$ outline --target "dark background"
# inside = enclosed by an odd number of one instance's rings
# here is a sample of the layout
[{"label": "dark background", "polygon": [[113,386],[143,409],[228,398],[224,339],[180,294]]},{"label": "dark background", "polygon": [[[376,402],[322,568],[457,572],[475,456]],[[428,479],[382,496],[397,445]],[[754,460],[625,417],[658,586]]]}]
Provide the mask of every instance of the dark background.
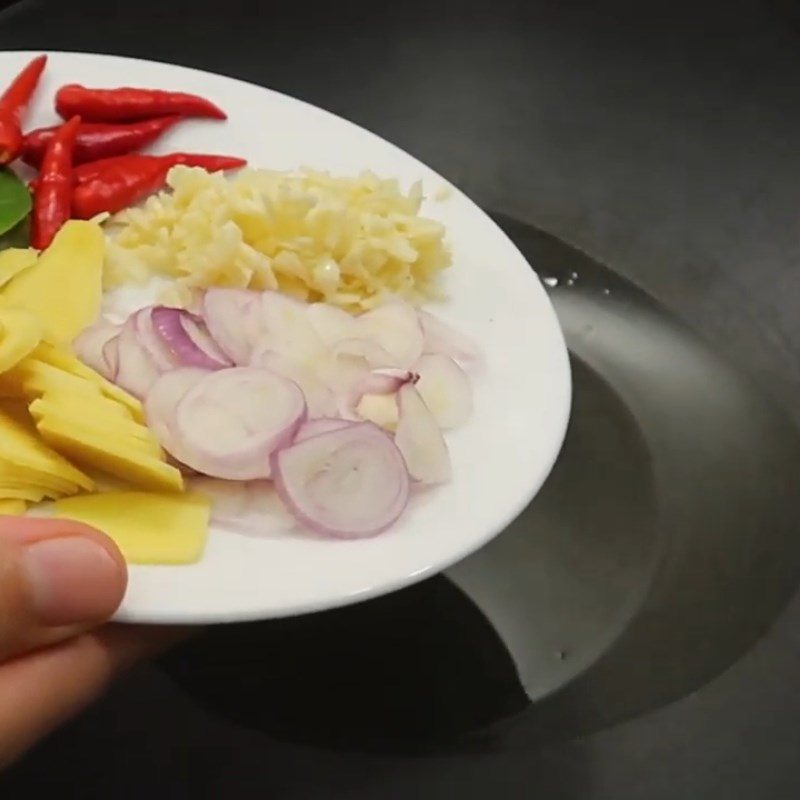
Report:
[{"label": "dark background", "polygon": [[[65,49],[107,52],[178,62],[250,80],[319,104],[388,137],[454,181],[484,207],[551,232],[638,283],[759,381],[798,417],[800,326],[796,315],[800,290],[800,109],[800,11],[791,2],[673,3],[442,2],[291,4],[256,2],[138,2],[117,7],[78,0],[71,2],[20,2],[0,14],[0,46],[7,49]],[[467,757],[388,757],[296,746],[208,712],[159,668],[146,667],[129,676],[100,704],[41,748],[6,778],[11,798],[39,787],[72,786],[73,796],[232,798],[475,798],[794,798],[800,795],[800,603],[795,599],[756,647],[700,691],[646,716],[575,741],[547,743],[518,752],[494,752],[490,745]],[[265,646],[255,630],[244,648]]]}]

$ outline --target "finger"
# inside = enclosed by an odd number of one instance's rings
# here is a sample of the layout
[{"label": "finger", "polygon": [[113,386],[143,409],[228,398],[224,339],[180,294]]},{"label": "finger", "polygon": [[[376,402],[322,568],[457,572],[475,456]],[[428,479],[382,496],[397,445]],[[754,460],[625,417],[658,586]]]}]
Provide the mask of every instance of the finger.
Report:
[{"label": "finger", "polygon": [[186,635],[185,629],[125,626],[106,627],[0,665],[0,770],[37,741],[97,697],[114,677],[137,660],[151,656],[170,644]]},{"label": "finger", "polygon": [[125,563],[113,542],[103,534],[79,523],[61,520],[27,519],[0,516],[0,662],[20,653],[66,639],[103,622],[116,610],[125,592],[127,577]]}]

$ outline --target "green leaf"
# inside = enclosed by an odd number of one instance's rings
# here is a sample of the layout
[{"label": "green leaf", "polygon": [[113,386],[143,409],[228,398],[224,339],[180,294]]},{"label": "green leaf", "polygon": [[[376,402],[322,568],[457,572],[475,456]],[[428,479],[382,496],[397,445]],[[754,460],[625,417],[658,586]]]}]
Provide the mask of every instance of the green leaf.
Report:
[{"label": "green leaf", "polygon": [[30,217],[26,216],[16,225],[5,233],[0,234],[0,251],[9,248],[26,248],[30,246]]},{"label": "green leaf", "polygon": [[14,173],[7,169],[1,169],[0,174],[0,235],[4,234],[13,228],[29,214],[32,205],[30,193],[27,187]]}]

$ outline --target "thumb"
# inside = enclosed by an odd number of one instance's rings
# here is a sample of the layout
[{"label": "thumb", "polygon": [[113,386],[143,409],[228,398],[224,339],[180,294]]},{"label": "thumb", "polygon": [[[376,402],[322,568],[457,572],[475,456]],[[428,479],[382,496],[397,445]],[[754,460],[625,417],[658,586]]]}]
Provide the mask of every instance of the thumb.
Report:
[{"label": "thumb", "polygon": [[86,526],[71,521],[0,517],[0,662],[28,651],[63,640],[102,622],[114,612],[123,597],[127,581],[125,564],[115,544],[104,535]]}]

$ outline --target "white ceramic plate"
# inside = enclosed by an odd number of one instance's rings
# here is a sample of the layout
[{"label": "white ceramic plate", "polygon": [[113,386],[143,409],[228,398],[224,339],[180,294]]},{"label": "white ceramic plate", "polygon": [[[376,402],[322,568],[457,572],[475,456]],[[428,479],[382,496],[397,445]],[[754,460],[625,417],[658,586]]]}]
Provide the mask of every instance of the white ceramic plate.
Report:
[{"label": "white ceramic plate", "polygon": [[[204,558],[197,565],[181,567],[131,567],[128,592],[117,616],[118,620],[157,623],[198,623],[246,620],[296,614],[352,603],[396,589],[437,572],[474,551],[504,529],[536,494],[552,467],[562,443],[570,408],[570,376],[566,348],[553,310],[531,266],[499,228],[468,198],[455,189],[445,201],[426,200],[423,213],[445,223],[455,259],[445,283],[450,299],[430,309],[482,344],[488,367],[475,382],[475,413],[468,425],[448,437],[454,468],[453,480],[414,505],[390,531],[371,540],[325,541],[299,536],[252,538],[213,528]],[[229,122],[191,121],[176,127],[155,150],[221,153],[246,157],[253,166],[283,169],[307,165],[349,175],[368,168],[381,175],[397,177],[405,188],[419,178],[429,199],[448,182],[419,161],[375,135],[325,111],[267,89],[222,76],[166,64],[93,54],[53,53],[28,128],[56,122],[51,100],[57,87],[69,81],[103,87],[129,85],[181,90],[206,96],[228,111]],[[0,72],[11,76],[31,57],[32,53],[0,53]]]}]

